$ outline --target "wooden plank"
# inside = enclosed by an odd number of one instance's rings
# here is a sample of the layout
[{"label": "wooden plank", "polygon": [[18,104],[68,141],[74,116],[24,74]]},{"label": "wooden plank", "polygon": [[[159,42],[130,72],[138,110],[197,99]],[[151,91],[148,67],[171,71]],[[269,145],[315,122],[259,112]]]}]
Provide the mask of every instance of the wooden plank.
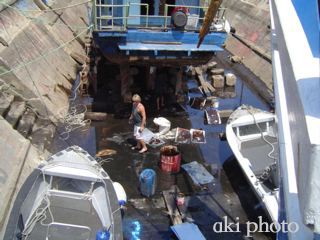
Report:
[{"label": "wooden plank", "polygon": [[85,115],[85,119],[88,119],[96,121],[105,121],[107,118],[107,113],[99,112],[86,112]]},{"label": "wooden plank", "polygon": [[215,88],[208,82],[205,82],[207,87],[212,93],[215,92]]},{"label": "wooden plank", "polygon": [[[182,219],[178,208],[176,204],[176,200],[177,189],[175,188],[171,188],[171,190],[169,190],[163,191],[163,196],[165,201],[166,207],[167,205],[168,213],[169,215],[173,225],[180,224],[182,223]],[[173,187],[175,187],[174,185]]]},{"label": "wooden plank", "polygon": [[202,69],[200,67],[196,67],[195,70],[198,76],[198,79],[203,90],[206,96],[210,96],[212,92],[213,93],[215,91],[214,87],[213,87],[205,80],[203,76]]}]

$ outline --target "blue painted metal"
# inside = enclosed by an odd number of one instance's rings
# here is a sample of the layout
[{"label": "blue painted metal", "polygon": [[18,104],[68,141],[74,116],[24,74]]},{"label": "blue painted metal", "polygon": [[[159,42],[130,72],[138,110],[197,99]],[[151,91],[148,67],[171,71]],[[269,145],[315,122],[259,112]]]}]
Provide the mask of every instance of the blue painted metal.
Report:
[{"label": "blue painted metal", "polygon": [[[219,46],[222,46],[226,39],[228,33],[220,32],[213,32],[208,34],[205,39],[202,46],[200,48],[196,48],[196,44],[198,39],[198,33],[193,32],[171,31],[153,32],[133,29],[126,32],[94,32],[94,36],[95,42],[97,42],[104,54],[119,54],[123,51],[130,51],[130,53],[124,52],[128,55],[134,55],[134,51],[139,51],[139,55],[141,55],[143,50],[147,51],[154,50],[159,51],[155,54],[151,54],[152,55],[160,55],[163,53],[170,51],[175,51],[175,53],[188,51],[188,57],[194,52],[212,52],[224,50]],[[148,52],[146,55],[151,55]]]},{"label": "blue painted metal", "polygon": [[223,50],[219,47],[214,45],[202,45],[198,48],[197,49],[197,44],[188,44],[174,45],[158,44],[154,44],[134,43],[128,43],[125,45],[119,45],[119,49],[122,50],[126,51],[130,50],[143,51],[175,51],[200,52],[212,52],[219,51]]},{"label": "blue painted metal", "polygon": [[[111,11],[115,18],[112,20],[106,20],[110,18],[104,15],[107,19],[98,19],[97,21],[103,22],[108,24],[103,26],[105,29],[99,29],[93,32],[94,41],[98,44],[104,55],[141,56],[150,56],[178,58],[181,57],[192,57],[193,53],[202,54],[206,54],[223,50],[221,47],[224,43],[227,37],[227,33],[222,31],[216,32],[209,32],[200,48],[195,48],[198,41],[198,34],[200,23],[199,17],[203,19],[203,9],[199,9],[200,0],[188,0],[190,12],[190,21],[184,30],[174,28],[171,22],[171,17],[165,13],[166,17],[154,15],[140,15],[143,5],[139,6],[134,4],[141,4],[141,0],[134,0],[129,2],[122,0],[101,0],[101,4],[114,4],[112,9],[110,6],[107,11]],[[153,12],[159,15],[159,7],[160,1],[156,0],[153,5]],[[109,14],[100,10],[107,7],[104,5],[98,5],[97,9],[102,13],[97,12],[97,16]],[[176,6],[185,5],[185,1],[181,0],[176,0]],[[131,15],[125,21],[125,18],[120,19],[116,18],[129,16],[127,14]],[[144,29],[137,28],[142,26]],[[169,6],[170,9],[175,6]]]},{"label": "blue painted metal", "polygon": [[[198,33],[196,32],[171,31],[146,31],[133,29],[126,32],[97,32],[98,37],[101,38],[114,36],[119,37],[124,37],[124,42],[145,42],[149,41],[170,42],[179,42],[187,44],[196,44],[198,39]],[[203,44],[208,44],[220,46],[225,42],[228,33],[222,32],[211,32],[205,37]]]}]

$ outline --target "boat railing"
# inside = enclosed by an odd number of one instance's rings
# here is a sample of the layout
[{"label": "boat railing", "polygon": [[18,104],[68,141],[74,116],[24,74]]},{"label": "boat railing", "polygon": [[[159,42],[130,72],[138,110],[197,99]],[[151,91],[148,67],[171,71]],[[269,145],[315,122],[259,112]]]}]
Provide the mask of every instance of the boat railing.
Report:
[{"label": "boat railing", "polygon": [[[187,23],[183,31],[193,31],[198,30],[201,28],[208,6],[175,5],[169,4],[165,4],[163,11],[163,14],[150,14],[150,6],[146,3],[131,3],[131,2],[124,4],[105,4],[100,1],[94,1],[92,16],[95,31],[126,31],[129,29],[139,29],[143,28],[157,30],[168,30],[174,28],[171,18],[171,13],[178,9],[183,9],[187,16]],[[217,31],[224,30],[225,16],[226,8],[219,8],[210,30],[211,31]],[[145,14],[141,14],[143,8]]]},{"label": "boat railing", "polygon": [[[49,176],[67,177],[72,178],[93,181],[93,180],[97,181],[101,181],[101,179],[105,179],[110,177],[106,173],[102,171],[101,172],[99,166],[95,164],[89,165],[87,163],[83,163],[79,162],[78,163],[72,162],[68,162],[64,160],[56,160],[56,161],[53,165],[52,163],[45,166],[41,169],[42,173]],[[67,171],[71,169],[73,169],[73,171]]]}]

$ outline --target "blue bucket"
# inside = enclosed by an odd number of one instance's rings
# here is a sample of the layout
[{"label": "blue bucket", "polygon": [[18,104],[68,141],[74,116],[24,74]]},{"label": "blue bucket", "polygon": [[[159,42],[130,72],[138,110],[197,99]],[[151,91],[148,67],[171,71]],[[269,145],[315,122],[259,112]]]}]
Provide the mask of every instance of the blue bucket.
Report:
[{"label": "blue bucket", "polygon": [[139,178],[140,182],[140,188],[141,194],[147,197],[154,195],[156,187],[156,174],[154,170],[150,169],[146,169],[142,171]]}]

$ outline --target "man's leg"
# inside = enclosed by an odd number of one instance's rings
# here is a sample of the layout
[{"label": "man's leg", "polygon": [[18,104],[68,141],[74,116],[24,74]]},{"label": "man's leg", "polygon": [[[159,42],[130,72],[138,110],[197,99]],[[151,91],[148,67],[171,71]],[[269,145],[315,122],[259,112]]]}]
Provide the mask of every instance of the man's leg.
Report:
[{"label": "man's leg", "polygon": [[139,138],[139,127],[138,129],[135,125],[134,127],[134,132],[133,134],[136,141],[137,142],[135,146],[132,147],[132,150],[140,150],[142,147],[140,143],[140,139],[137,139],[138,136]]},{"label": "man's leg", "polygon": [[137,141],[141,144],[142,148],[139,152],[139,153],[143,153],[147,151],[147,148],[145,143],[144,140],[140,139],[142,140]]}]

